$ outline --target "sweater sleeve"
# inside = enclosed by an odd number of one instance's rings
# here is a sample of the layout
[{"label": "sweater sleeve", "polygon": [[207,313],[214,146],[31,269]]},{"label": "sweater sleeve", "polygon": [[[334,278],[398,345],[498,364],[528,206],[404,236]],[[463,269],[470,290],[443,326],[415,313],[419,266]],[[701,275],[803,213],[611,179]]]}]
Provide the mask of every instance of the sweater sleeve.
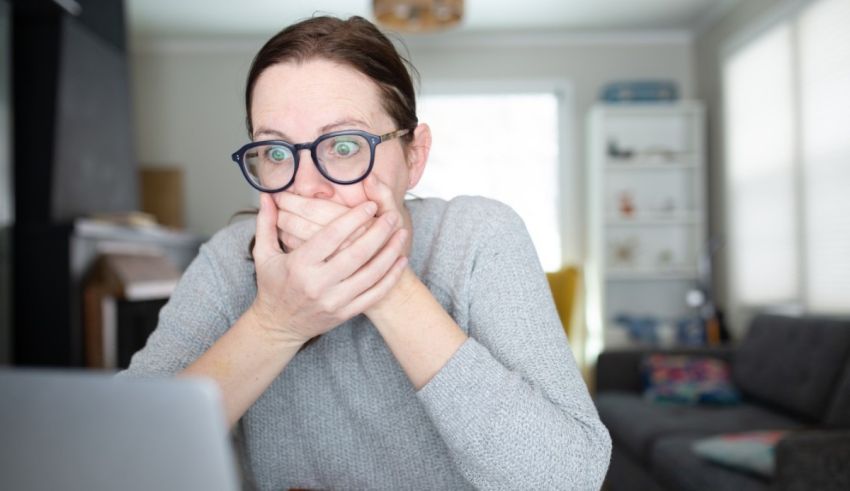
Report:
[{"label": "sweater sleeve", "polygon": [[449,449],[456,464],[467,480],[478,488],[490,489],[600,489],[610,460],[611,444],[607,430],[601,422],[572,356],[534,247],[520,218],[508,209],[477,252],[468,286],[468,331],[470,337],[418,395]]}]

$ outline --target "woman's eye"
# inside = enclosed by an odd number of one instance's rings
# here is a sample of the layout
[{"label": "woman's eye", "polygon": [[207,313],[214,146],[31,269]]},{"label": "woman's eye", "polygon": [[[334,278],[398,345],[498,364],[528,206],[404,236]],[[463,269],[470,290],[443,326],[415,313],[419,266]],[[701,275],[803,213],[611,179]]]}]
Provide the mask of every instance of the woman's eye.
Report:
[{"label": "woman's eye", "polygon": [[271,147],[266,151],[267,156],[271,161],[276,162],[281,162],[287,160],[291,158],[291,153],[288,148],[282,147]]},{"label": "woman's eye", "polygon": [[356,142],[350,141],[338,141],[334,142],[333,149],[334,154],[341,157],[347,157],[357,153],[360,147]]}]

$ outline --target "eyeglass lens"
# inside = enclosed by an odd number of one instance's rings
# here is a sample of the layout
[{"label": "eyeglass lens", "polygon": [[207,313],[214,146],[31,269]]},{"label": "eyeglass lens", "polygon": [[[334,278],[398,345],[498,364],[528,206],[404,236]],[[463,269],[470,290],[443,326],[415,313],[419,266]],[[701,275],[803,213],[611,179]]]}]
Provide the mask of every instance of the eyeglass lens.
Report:
[{"label": "eyeglass lens", "polygon": [[[342,134],[321,139],[316,146],[315,154],[319,166],[325,175],[335,181],[346,182],[358,180],[368,172],[371,156],[370,145],[365,137],[354,134]],[[277,189],[287,185],[292,180],[295,169],[295,156],[289,147],[277,143],[252,147],[244,152],[243,161],[248,174],[253,183],[265,189]]]}]

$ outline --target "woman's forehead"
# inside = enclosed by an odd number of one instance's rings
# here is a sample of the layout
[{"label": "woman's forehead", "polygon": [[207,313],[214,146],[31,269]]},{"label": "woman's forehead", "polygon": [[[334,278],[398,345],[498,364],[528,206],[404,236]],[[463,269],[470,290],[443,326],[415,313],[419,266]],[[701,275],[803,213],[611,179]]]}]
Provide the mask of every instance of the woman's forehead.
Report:
[{"label": "woman's forehead", "polygon": [[340,121],[355,121],[364,122],[373,127],[382,123],[388,116],[383,108],[377,84],[363,74],[347,66],[325,60],[311,60],[303,63],[283,63],[274,65],[263,71],[254,87],[251,112],[255,134],[262,128],[269,128],[291,135],[284,126],[295,125],[305,130],[322,128]]}]

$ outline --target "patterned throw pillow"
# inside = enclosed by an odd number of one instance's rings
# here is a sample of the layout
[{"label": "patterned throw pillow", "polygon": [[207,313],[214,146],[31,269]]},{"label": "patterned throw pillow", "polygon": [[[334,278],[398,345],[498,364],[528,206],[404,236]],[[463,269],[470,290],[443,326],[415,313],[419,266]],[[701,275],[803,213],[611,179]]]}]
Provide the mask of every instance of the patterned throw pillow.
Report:
[{"label": "patterned throw pillow", "polygon": [[642,361],[641,371],[644,381],[644,398],[654,402],[686,404],[704,404],[724,405],[740,403],[740,395],[731,382],[729,366],[725,361],[714,358],[656,354],[647,356]]},{"label": "patterned throw pillow", "polygon": [[698,440],[692,446],[693,451],[699,456],[711,462],[734,469],[756,474],[765,477],[772,477],[775,469],[775,446],[787,433],[787,431],[763,431],[721,435],[714,437]]}]

